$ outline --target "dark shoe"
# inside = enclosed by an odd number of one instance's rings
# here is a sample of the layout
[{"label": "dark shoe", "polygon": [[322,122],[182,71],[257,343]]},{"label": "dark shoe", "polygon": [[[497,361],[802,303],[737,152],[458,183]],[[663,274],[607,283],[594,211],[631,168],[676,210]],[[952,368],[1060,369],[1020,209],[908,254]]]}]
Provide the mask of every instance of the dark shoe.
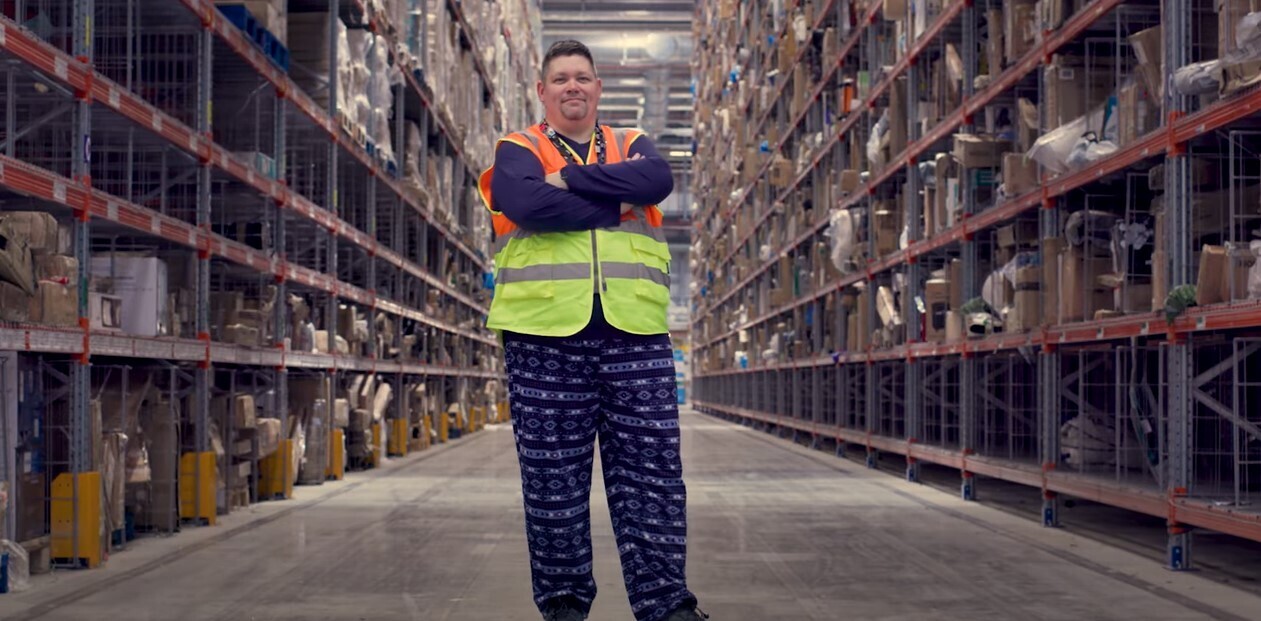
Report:
[{"label": "dark shoe", "polygon": [[676,610],[667,617],[664,621],[701,621],[709,619],[710,617],[693,604],[686,604]]},{"label": "dark shoe", "polygon": [[576,598],[566,596],[552,599],[548,601],[543,614],[544,621],[585,621],[587,615],[578,608],[578,604]]}]

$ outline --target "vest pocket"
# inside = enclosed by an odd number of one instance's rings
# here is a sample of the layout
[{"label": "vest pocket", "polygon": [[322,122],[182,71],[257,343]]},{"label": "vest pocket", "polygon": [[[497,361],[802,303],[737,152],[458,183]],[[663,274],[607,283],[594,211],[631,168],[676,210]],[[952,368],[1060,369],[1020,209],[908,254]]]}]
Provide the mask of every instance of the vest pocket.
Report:
[{"label": "vest pocket", "polygon": [[556,295],[552,249],[549,244],[541,243],[535,237],[518,240],[514,240],[507,257],[506,265],[500,268],[497,278],[496,296],[506,301],[511,300],[550,299]]},{"label": "vest pocket", "polygon": [[655,268],[667,274],[670,272],[671,256],[667,245],[642,235],[630,235],[630,245],[638,262],[644,265]]}]

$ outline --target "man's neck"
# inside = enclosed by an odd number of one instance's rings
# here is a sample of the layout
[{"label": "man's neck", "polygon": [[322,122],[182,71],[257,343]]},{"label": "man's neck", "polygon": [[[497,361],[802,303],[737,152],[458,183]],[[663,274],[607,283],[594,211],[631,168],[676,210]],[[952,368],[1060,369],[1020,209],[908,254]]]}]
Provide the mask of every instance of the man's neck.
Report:
[{"label": "man's neck", "polygon": [[562,136],[580,144],[584,144],[590,141],[595,129],[595,122],[583,122],[575,123],[564,121],[557,123],[548,118],[548,125]]}]

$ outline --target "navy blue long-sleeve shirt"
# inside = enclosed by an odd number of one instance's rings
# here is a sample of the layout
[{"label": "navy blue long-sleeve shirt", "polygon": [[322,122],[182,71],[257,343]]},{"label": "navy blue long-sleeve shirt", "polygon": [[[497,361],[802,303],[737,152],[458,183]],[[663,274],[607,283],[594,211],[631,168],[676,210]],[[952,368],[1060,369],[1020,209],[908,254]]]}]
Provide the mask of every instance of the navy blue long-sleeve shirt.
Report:
[{"label": "navy blue long-sleeve shirt", "polygon": [[[673,191],[673,177],[668,163],[661,157],[649,138],[641,136],[630,145],[629,156],[640,154],[643,159],[612,164],[568,165],[565,170],[568,192],[547,184],[542,164],[528,149],[511,142],[502,142],[497,149],[491,185],[493,208],[503,213],[517,226],[530,231],[543,232],[578,231],[617,226],[621,219],[620,207],[623,202],[638,205],[657,204]],[[562,136],[563,140],[580,155],[588,154],[590,143],[578,143]]]},{"label": "navy blue long-sleeve shirt", "polygon": [[[662,158],[649,138],[641,135],[630,146],[628,156],[641,155],[642,159],[611,164],[567,165],[565,174],[569,190],[562,190],[547,183],[542,163],[527,149],[512,142],[501,142],[496,151],[491,187],[493,209],[502,213],[521,229],[537,232],[570,232],[617,226],[621,220],[621,204],[648,205],[660,203],[673,191],[673,176],[668,163]],[[592,339],[611,338],[621,333],[604,320],[599,294],[596,296],[590,324],[573,337]],[[581,143],[560,136],[576,153],[585,157],[589,153],[590,143]]]}]

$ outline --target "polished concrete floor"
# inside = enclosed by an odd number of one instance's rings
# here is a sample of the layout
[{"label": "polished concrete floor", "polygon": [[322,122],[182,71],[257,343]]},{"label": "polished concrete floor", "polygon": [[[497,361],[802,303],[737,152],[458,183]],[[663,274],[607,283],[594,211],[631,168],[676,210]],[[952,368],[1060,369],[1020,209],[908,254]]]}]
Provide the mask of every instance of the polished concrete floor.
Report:
[{"label": "polished concrete floor", "polygon": [[[1030,520],[979,505],[734,425],[685,411],[684,455],[690,498],[690,585],[715,621],[821,620],[848,619],[1138,620],[1261,619],[1261,599],[1196,575],[1168,573],[1148,559],[1058,530],[1045,530]],[[299,620],[526,621],[540,618],[531,604],[517,466],[509,427],[498,427],[336,484],[299,489],[295,500],[261,504],[228,517],[218,526],[192,529],[171,538],[142,540],[111,558],[106,569],[39,576],[30,592],[0,597],[0,619],[235,620]],[[590,618],[594,621],[630,621],[602,488],[593,505],[600,596]]]}]

